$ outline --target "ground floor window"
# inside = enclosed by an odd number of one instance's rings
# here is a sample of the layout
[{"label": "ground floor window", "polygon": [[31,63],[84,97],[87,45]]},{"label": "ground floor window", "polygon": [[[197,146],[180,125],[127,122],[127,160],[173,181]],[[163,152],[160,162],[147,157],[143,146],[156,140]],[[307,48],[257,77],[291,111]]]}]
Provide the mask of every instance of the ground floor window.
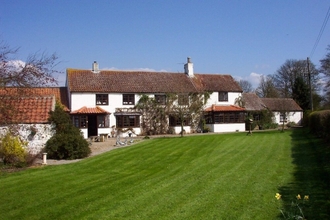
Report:
[{"label": "ground floor window", "polygon": [[87,128],[88,126],[88,120],[90,123],[90,125],[94,125],[96,123],[95,120],[97,120],[97,127],[102,128],[109,127],[109,115],[73,115],[72,118],[74,126],[80,128]]},{"label": "ground floor window", "polygon": [[207,124],[213,124],[230,123],[242,123],[246,122],[244,121],[245,119],[244,112],[213,112],[206,115],[205,114],[205,119]]},{"label": "ground floor window", "polygon": [[97,117],[98,127],[100,128],[109,127],[109,116],[107,115],[98,115]]},{"label": "ground floor window", "polygon": [[118,128],[129,127],[140,127],[140,116],[138,115],[117,115],[116,118],[116,125]]},{"label": "ground floor window", "polygon": [[87,115],[76,115],[72,117],[73,119],[73,123],[75,127],[81,128],[85,128],[89,125],[87,125],[88,119]]},{"label": "ground floor window", "polygon": [[287,119],[286,114],[280,114],[280,122],[287,122]]},{"label": "ground floor window", "polygon": [[[172,126],[181,126],[181,121],[179,117],[171,116],[169,118],[169,125]],[[183,125],[185,126],[189,126],[189,122],[190,122],[188,118],[186,118],[185,120],[184,118]]]}]

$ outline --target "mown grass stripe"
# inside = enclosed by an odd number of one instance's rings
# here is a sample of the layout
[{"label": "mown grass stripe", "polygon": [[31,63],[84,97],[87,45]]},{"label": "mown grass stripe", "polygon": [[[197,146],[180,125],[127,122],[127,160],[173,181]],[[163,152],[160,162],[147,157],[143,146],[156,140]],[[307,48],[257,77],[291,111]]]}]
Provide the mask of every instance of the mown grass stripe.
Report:
[{"label": "mown grass stripe", "polygon": [[[0,176],[0,196],[4,198],[0,206],[0,212],[5,213],[4,217],[14,219],[149,219],[274,219],[280,214],[274,196],[279,188],[288,184],[293,180],[294,165],[291,158],[291,132],[260,132],[247,137],[245,133],[222,134],[176,138],[162,138],[148,140],[127,148],[122,148],[112,151],[72,164],[34,169]],[[20,207],[18,211],[12,207]]]}]

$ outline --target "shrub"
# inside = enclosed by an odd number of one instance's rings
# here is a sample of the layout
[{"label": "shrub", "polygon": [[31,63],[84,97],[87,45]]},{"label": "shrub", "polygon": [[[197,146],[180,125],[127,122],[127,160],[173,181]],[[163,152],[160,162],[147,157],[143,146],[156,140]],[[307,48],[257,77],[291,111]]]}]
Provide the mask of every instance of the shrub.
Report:
[{"label": "shrub", "polygon": [[79,136],[72,134],[63,133],[61,134],[57,134],[55,135],[47,141],[46,146],[46,150],[48,158],[55,159],[77,159],[87,157],[91,152],[88,142],[81,136]]},{"label": "shrub", "polygon": [[89,143],[84,138],[81,134],[80,130],[73,125],[68,114],[64,111],[62,106],[57,103],[54,111],[50,113],[49,121],[55,125],[54,128],[56,132],[54,136],[47,141],[45,150],[49,158],[54,159],[77,159],[87,157],[91,152],[89,147]]},{"label": "shrub", "polygon": [[0,156],[2,160],[5,165],[11,165],[17,167],[21,167],[25,165],[25,164],[27,153],[24,147],[26,147],[28,142],[24,142],[19,139],[19,137],[15,136],[14,136],[8,132],[2,139],[1,137],[0,150]]}]

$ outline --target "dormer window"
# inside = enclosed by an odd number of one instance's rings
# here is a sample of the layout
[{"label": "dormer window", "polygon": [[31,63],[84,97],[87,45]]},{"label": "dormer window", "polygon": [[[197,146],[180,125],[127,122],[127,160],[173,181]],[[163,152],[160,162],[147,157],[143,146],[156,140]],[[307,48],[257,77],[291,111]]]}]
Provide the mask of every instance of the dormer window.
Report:
[{"label": "dormer window", "polygon": [[135,103],[135,95],[133,94],[123,94],[123,105],[134,105]]},{"label": "dormer window", "polygon": [[219,92],[218,101],[228,101],[228,92]]},{"label": "dormer window", "polygon": [[96,94],[96,105],[108,105],[108,94]]}]

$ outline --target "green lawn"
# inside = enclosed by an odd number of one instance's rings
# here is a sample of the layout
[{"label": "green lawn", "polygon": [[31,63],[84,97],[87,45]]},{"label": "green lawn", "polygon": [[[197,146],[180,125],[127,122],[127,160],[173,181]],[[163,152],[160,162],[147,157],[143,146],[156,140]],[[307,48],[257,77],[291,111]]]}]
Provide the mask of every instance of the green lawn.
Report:
[{"label": "green lawn", "polygon": [[[1,173],[0,178],[0,219],[190,219],[276,219],[282,216],[278,208],[286,208],[298,193],[310,196],[308,207],[303,209],[307,219],[330,219],[330,205],[329,168],[323,165],[328,164],[329,154],[324,152],[325,148],[320,141],[307,135],[304,130],[281,132],[277,131],[254,133],[251,137],[244,133],[222,134],[150,139],[126,148],[121,148],[71,164],[30,169],[14,173]],[[279,191],[283,199],[277,201],[274,196]]]}]

